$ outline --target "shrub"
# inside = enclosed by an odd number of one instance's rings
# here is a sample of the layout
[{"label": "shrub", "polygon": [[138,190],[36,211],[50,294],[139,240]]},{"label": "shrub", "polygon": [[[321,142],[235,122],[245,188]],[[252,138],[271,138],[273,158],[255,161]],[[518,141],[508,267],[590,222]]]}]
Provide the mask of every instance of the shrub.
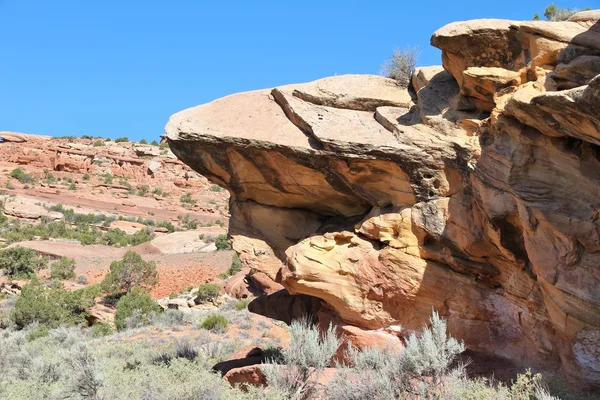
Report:
[{"label": "shrub", "polygon": [[211,314],[204,319],[200,326],[203,329],[214,331],[221,332],[225,331],[228,325],[228,321],[226,317],[220,314]]},{"label": "shrub", "polygon": [[138,190],[137,194],[142,197],[146,196],[149,191],[149,187],[147,184],[143,184]]},{"label": "shrub", "polygon": [[76,190],[77,188],[75,184],[73,183],[71,183],[68,188],[68,190]]},{"label": "shrub", "polygon": [[56,261],[51,264],[50,273],[51,278],[63,280],[75,278],[76,275],[74,271],[75,269],[75,260],[72,258],[62,257]]},{"label": "shrub", "polygon": [[109,324],[102,322],[97,322],[91,327],[92,335],[96,337],[107,336],[113,333],[113,330]]},{"label": "shrub", "polygon": [[33,323],[37,323],[41,325],[45,325],[53,328],[62,325],[73,325],[85,322],[85,319],[89,313],[89,308],[93,305],[94,301],[88,291],[78,290],[72,292],[61,288],[49,288],[44,286],[38,279],[34,277],[29,284],[24,285],[20,294],[11,313],[11,318],[17,327],[21,329]]},{"label": "shrub", "polygon": [[180,197],[180,202],[184,205],[193,205],[197,203],[197,200],[193,199],[191,193],[186,193]]},{"label": "shrub", "polygon": [[214,192],[222,192],[223,190],[223,188],[217,185],[213,185],[215,184],[211,185],[210,190]]},{"label": "shrub", "polygon": [[93,146],[96,147],[100,147],[105,146],[105,142],[102,140],[96,140],[93,142]]},{"label": "shrub", "polygon": [[175,343],[176,354],[176,358],[183,358],[192,361],[198,356],[198,352],[192,345],[188,338],[186,338],[181,340],[177,340]]},{"label": "shrub", "polygon": [[83,180],[86,181],[90,180],[90,175],[87,173],[85,173],[82,177]]},{"label": "shrub", "polygon": [[132,322],[127,320],[133,317],[136,319],[135,324],[137,326],[145,325],[151,323],[151,315],[160,313],[162,310],[160,306],[144,292],[138,288],[120,298],[116,305],[115,321],[115,325],[118,330],[124,330],[127,326],[127,322]]},{"label": "shrub", "polygon": [[47,183],[52,183],[56,182],[56,178],[54,176],[49,170],[45,169],[44,170],[44,178]]},{"label": "shrub", "polygon": [[0,269],[4,270],[5,274],[13,278],[28,278],[34,275],[36,271],[44,267],[47,263],[47,258],[40,258],[33,249],[18,246],[16,247],[7,249],[0,252]]},{"label": "shrub", "polygon": [[107,172],[103,175],[104,179],[104,183],[108,185],[109,185],[113,184],[114,176],[113,174]]},{"label": "shrub", "polygon": [[144,138],[143,138],[138,142],[141,144],[148,144],[147,140]]},{"label": "shrub", "polygon": [[114,246],[123,247],[127,246],[129,241],[127,235],[123,230],[117,228],[115,229],[110,229],[106,232],[105,236],[106,244],[110,246]]},{"label": "shrub", "polygon": [[105,239],[105,243],[110,246],[125,247],[130,245],[135,246],[148,241],[152,240],[153,236],[144,230],[140,230],[132,235],[128,235],[122,230],[117,228],[115,229],[111,229],[106,232]]},{"label": "shrub", "polygon": [[66,361],[72,371],[72,375],[67,388],[68,398],[74,397],[74,395],[78,395],[82,398],[87,399],[100,399],[98,393],[104,384],[99,369],[99,362],[86,345],[80,345],[71,352],[70,356],[66,357]]},{"label": "shrub", "polygon": [[129,142],[129,139],[126,137],[118,137],[120,138],[116,138],[115,141],[116,143],[125,142]]},{"label": "shrub", "polygon": [[390,59],[382,65],[382,74],[395,80],[400,87],[408,87],[410,83],[413,72],[414,72],[420,51],[415,47],[408,47],[404,49],[396,49]]},{"label": "shrub", "polygon": [[438,313],[434,311],[430,318],[431,328],[424,327],[422,335],[419,337],[414,334],[410,335],[406,343],[406,348],[403,355],[404,368],[412,374],[438,377],[447,371],[450,365],[456,357],[465,350],[464,344],[451,337],[448,337],[446,331],[446,322],[439,317]]},{"label": "shrub", "polygon": [[231,247],[228,242],[227,235],[223,234],[221,234],[216,238],[215,243],[215,245],[218,251],[219,250],[231,250]]},{"label": "shrub", "polygon": [[241,311],[247,309],[248,304],[248,300],[244,299],[237,302],[234,307],[236,311]]},{"label": "shrub", "polygon": [[216,284],[212,283],[207,283],[200,286],[197,295],[197,299],[201,302],[205,302],[209,301],[214,302],[218,296],[220,291],[220,286]]},{"label": "shrub", "polygon": [[104,279],[102,283],[103,289],[109,293],[114,295],[118,295],[128,293],[137,287],[142,288],[152,288],[158,281],[158,273],[156,269],[156,263],[151,261],[144,261],[141,256],[133,251],[127,251],[121,260],[112,262],[110,266],[110,272]]},{"label": "shrub", "polygon": [[335,328],[330,325],[328,329],[322,333],[306,318],[293,321],[290,327],[290,346],[282,351],[285,368],[281,368],[277,360],[270,361],[270,365],[265,365],[264,371],[267,378],[269,388],[274,389],[285,394],[291,398],[304,399],[312,398],[317,396],[317,381],[324,369],[330,366],[332,358],[336,352],[341,342],[335,333]]},{"label": "shrub", "polygon": [[14,178],[18,180],[23,184],[30,183],[34,182],[34,178],[26,172],[23,168],[19,167],[11,171],[10,176],[10,177]]},{"label": "shrub", "polygon": [[[358,350],[350,346],[347,352],[347,357],[354,367],[344,369],[343,373],[334,379],[327,389],[327,397],[333,399],[359,399],[367,397],[387,396],[391,398],[403,398],[417,387],[420,391],[419,398],[430,398],[461,399],[466,397],[455,397],[446,392],[440,398],[440,392],[444,386],[452,382],[451,376],[459,377],[459,371],[450,371],[451,365],[455,359],[464,349],[464,345],[453,338],[447,336],[446,329],[446,324],[435,311],[430,319],[431,328],[425,326],[420,336],[413,334],[407,340],[405,349],[402,353],[389,349],[370,348]],[[468,398],[491,398],[486,396]],[[466,390],[463,394],[470,393]]]},{"label": "shrub", "polygon": [[226,279],[227,277],[232,276],[236,274],[242,270],[242,264],[237,253],[234,253],[232,257],[232,262],[230,266],[227,271],[220,275],[221,279]]},{"label": "shrub", "polygon": [[155,225],[158,227],[163,227],[167,229],[169,233],[171,233],[175,231],[175,227],[173,225],[170,221],[160,221]]},{"label": "shrub", "polygon": [[191,230],[196,229],[198,226],[199,222],[196,220],[192,219],[190,215],[188,214],[186,214],[181,220],[184,225],[185,228]]},{"label": "shrub", "polygon": [[27,342],[31,342],[36,340],[40,338],[49,336],[49,331],[48,326],[44,325],[38,325],[29,329],[26,335]]},{"label": "shrub", "polygon": [[158,142],[155,140],[153,140],[150,144],[154,146],[158,146]]},{"label": "shrub", "polygon": [[566,8],[559,8],[554,4],[550,4],[552,5],[547,6],[545,10],[544,15],[548,21],[563,21],[567,19],[576,12]]},{"label": "shrub", "polygon": [[173,309],[168,309],[160,314],[156,315],[152,322],[154,325],[170,327],[174,327],[179,326],[185,323],[185,315],[182,311]]}]

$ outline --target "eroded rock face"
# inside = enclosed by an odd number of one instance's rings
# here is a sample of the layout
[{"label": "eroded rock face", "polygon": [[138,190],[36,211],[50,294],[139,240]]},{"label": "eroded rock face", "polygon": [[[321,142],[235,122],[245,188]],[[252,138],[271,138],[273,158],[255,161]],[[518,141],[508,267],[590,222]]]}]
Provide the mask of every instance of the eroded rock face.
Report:
[{"label": "eroded rock face", "polygon": [[[169,151],[165,150],[161,151],[157,146],[141,146],[134,143],[120,143],[87,139],[54,138],[47,136],[0,131],[0,161],[23,165],[28,165],[53,171],[64,171],[82,174],[89,173],[110,173],[120,177],[130,177],[141,183],[148,183],[158,180],[173,182],[181,180],[185,186],[200,187],[206,183],[204,178],[200,179],[190,170],[188,166],[182,163]],[[101,142],[101,146],[94,146],[95,141]]]},{"label": "eroded rock face", "polygon": [[335,322],[341,332],[361,332],[360,337],[399,338],[421,328],[434,308],[447,319],[451,334],[465,341],[470,350],[504,357],[523,367],[559,371],[590,386],[600,386],[600,196],[600,38],[599,12],[585,12],[564,22],[519,22],[500,20],[480,20],[451,24],[434,33],[431,43],[442,50],[443,67],[418,69],[412,79],[415,96],[386,78],[371,76],[337,76],[310,83],[234,95],[175,114],[167,125],[167,138],[174,153],[195,170],[231,191],[231,236],[244,264],[269,276],[288,290],[258,300],[250,310],[286,320],[309,311],[323,323]]}]

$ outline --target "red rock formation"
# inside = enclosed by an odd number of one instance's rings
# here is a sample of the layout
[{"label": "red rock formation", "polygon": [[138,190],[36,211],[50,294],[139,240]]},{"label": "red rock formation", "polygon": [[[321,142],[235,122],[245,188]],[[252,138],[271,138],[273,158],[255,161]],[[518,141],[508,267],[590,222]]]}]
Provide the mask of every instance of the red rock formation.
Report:
[{"label": "red rock formation", "polygon": [[95,140],[81,139],[65,139],[9,132],[0,132],[0,137],[3,141],[0,145],[0,162],[6,162],[24,165],[28,165],[53,171],[68,171],[81,174],[90,173],[111,173],[119,177],[133,178],[140,183],[162,180],[169,182],[180,181],[180,186],[198,187],[206,184],[203,178],[198,178],[189,167],[181,162],[169,150],[161,150],[157,146],[141,145],[134,143],[117,143],[109,141],[102,141],[102,146],[92,146]]},{"label": "red rock formation", "polygon": [[245,265],[265,273],[298,299],[281,292],[256,301],[249,310],[288,321],[309,310],[323,322],[333,321],[351,331],[380,333],[396,338],[421,328],[434,308],[446,318],[451,334],[465,341],[470,350],[508,358],[520,366],[563,371],[569,378],[600,387],[600,147],[600,78],[596,59],[600,53],[599,13],[581,13],[564,22],[524,22],[481,20],[451,24],[435,32],[431,43],[442,50],[443,68],[418,69],[413,78],[414,96],[390,79],[372,76],[338,76],[309,83],[233,95],[173,115],[167,126],[167,140],[176,155],[200,174],[229,189],[233,245]]}]

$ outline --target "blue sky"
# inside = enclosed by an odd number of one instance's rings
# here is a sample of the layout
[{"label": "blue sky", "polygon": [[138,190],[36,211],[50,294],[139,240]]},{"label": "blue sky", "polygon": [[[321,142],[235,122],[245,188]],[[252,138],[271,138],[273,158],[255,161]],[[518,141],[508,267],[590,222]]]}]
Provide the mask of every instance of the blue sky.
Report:
[{"label": "blue sky", "polygon": [[[535,12],[542,13],[549,0],[461,1],[282,1],[120,0],[91,1],[73,0],[0,0],[0,129],[57,136],[80,135],[158,139],[170,115],[177,111],[236,92],[306,81],[336,74],[357,73],[378,73],[380,66],[397,46],[418,45],[422,51],[419,65],[440,64],[440,52],[429,46],[430,36],[435,30],[452,21],[482,18],[531,19]],[[582,0],[582,2],[558,2],[559,7],[600,8],[600,0]]]}]

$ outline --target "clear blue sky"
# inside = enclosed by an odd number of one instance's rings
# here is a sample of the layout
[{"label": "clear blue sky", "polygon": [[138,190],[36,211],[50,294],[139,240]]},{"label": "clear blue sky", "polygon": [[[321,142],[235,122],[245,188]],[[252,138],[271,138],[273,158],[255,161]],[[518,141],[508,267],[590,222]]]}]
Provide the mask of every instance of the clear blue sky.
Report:
[{"label": "clear blue sky", "polygon": [[[357,73],[376,73],[395,47],[418,45],[421,49],[420,65],[440,64],[440,52],[429,46],[430,36],[435,30],[452,21],[482,18],[531,19],[535,12],[541,13],[551,0],[403,1],[291,1],[113,0],[97,1],[75,0],[0,0],[0,129],[57,136],[80,135],[158,139],[170,115],[177,111],[232,93],[296,82],[302,82],[336,74]],[[600,8],[600,0],[558,1],[559,7]]]}]

